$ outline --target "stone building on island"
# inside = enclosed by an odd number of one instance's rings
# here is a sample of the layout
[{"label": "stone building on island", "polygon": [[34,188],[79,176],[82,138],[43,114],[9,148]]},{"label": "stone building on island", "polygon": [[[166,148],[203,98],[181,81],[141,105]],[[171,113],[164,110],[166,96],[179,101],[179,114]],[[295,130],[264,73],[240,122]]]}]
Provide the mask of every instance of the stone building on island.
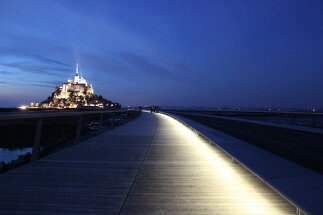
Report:
[{"label": "stone building on island", "polygon": [[91,84],[86,81],[79,73],[79,68],[77,63],[75,73],[74,80],[69,80],[61,85],[56,87],[54,91],[51,96],[41,103],[41,107],[46,108],[79,108],[83,107],[96,108],[120,108],[120,104],[112,102],[109,100],[105,99],[101,96],[94,94],[94,90]]}]

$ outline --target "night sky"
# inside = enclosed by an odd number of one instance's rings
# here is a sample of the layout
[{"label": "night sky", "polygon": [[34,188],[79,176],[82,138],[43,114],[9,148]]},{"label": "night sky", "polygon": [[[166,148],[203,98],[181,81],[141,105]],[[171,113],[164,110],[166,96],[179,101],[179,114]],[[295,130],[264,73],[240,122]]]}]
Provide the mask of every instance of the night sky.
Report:
[{"label": "night sky", "polygon": [[35,101],[42,101],[51,94],[56,86],[73,78],[76,62],[80,64],[80,71],[84,78],[93,84],[95,93],[125,105],[195,106],[281,107],[310,108],[323,108],[323,1],[307,0],[263,0],[246,1],[156,0],[141,1],[137,0],[92,1],[48,0],[0,0],[0,107],[17,106]]}]

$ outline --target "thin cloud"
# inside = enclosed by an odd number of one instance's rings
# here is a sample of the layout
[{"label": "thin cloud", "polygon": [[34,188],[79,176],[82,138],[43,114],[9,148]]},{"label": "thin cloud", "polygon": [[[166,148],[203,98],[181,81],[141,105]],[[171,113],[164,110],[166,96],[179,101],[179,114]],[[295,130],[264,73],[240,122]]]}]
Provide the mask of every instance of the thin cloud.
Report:
[{"label": "thin cloud", "polygon": [[13,75],[13,73],[12,72],[4,71],[0,71],[0,74],[7,75]]},{"label": "thin cloud", "polygon": [[161,76],[169,75],[171,72],[163,67],[162,67],[151,62],[147,59],[141,56],[126,52],[128,53],[123,53],[121,56],[121,58],[134,67],[146,73],[155,74],[157,74]]},{"label": "thin cloud", "polygon": [[32,59],[33,57],[34,59],[39,61],[43,63],[57,65],[65,67],[69,67],[72,65],[64,63],[60,61],[51,59],[44,57],[36,55],[32,55]]},{"label": "thin cloud", "polygon": [[[27,51],[23,48],[2,47],[1,47],[0,52],[0,56],[12,56],[17,57],[26,58],[37,61],[40,63],[41,63],[58,66],[66,67],[70,67],[71,65],[58,60],[42,56],[38,54],[33,53],[29,50]],[[58,47],[55,49],[59,49]]]},{"label": "thin cloud", "polygon": [[40,84],[30,84],[30,86],[40,87],[47,88],[53,88],[53,86],[52,85]]},{"label": "thin cloud", "polygon": [[169,66],[176,71],[179,71],[185,73],[191,73],[193,72],[191,68],[187,65],[182,63],[171,63]]},{"label": "thin cloud", "polygon": [[43,82],[48,84],[52,86],[57,86],[63,83],[63,80],[57,80],[53,81],[43,81]]},{"label": "thin cloud", "polygon": [[23,71],[33,73],[46,75],[61,76],[62,73],[66,73],[70,71],[69,70],[64,68],[58,67],[51,67],[47,66],[33,65],[27,64],[24,62],[22,63],[0,63],[0,65],[11,68],[19,69]]},{"label": "thin cloud", "polygon": [[[100,75],[107,75],[123,79],[128,78],[133,75],[133,70],[127,65],[119,60],[111,58],[111,57],[100,55],[90,54],[86,53],[82,53],[81,55],[80,53],[80,74],[85,75],[83,72],[84,71],[88,70],[89,73],[85,76],[89,79],[91,79],[91,77],[96,78]],[[82,68],[86,68],[86,70],[84,69]]]}]

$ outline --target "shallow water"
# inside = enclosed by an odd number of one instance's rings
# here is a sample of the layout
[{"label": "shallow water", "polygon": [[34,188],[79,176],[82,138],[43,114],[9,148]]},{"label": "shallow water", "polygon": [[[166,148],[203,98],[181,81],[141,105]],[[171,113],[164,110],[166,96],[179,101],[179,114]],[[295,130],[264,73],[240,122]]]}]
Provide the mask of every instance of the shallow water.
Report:
[{"label": "shallow water", "polygon": [[28,148],[14,149],[6,149],[0,148],[0,162],[3,161],[7,163],[13,160],[15,160],[17,159],[19,155],[23,155],[29,152],[32,152],[32,148]]}]

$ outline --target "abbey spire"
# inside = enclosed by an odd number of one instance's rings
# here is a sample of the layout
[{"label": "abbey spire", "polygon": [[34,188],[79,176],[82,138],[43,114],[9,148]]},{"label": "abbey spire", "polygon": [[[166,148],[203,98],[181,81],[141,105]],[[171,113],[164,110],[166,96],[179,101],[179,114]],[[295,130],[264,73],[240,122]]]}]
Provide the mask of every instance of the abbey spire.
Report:
[{"label": "abbey spire", "polygon": [[78,62],[76,65],[76,75],[74,76],[78,76],[79,75],[78,68]]},{"label": "abbey spire", "polygon": [[88,85],[87,84],[86,80],[82,78],[79,74],[79,70],[78,63],[76,65],[76,70],[74,78],[74,83],[77,84],[84,84]]}]

